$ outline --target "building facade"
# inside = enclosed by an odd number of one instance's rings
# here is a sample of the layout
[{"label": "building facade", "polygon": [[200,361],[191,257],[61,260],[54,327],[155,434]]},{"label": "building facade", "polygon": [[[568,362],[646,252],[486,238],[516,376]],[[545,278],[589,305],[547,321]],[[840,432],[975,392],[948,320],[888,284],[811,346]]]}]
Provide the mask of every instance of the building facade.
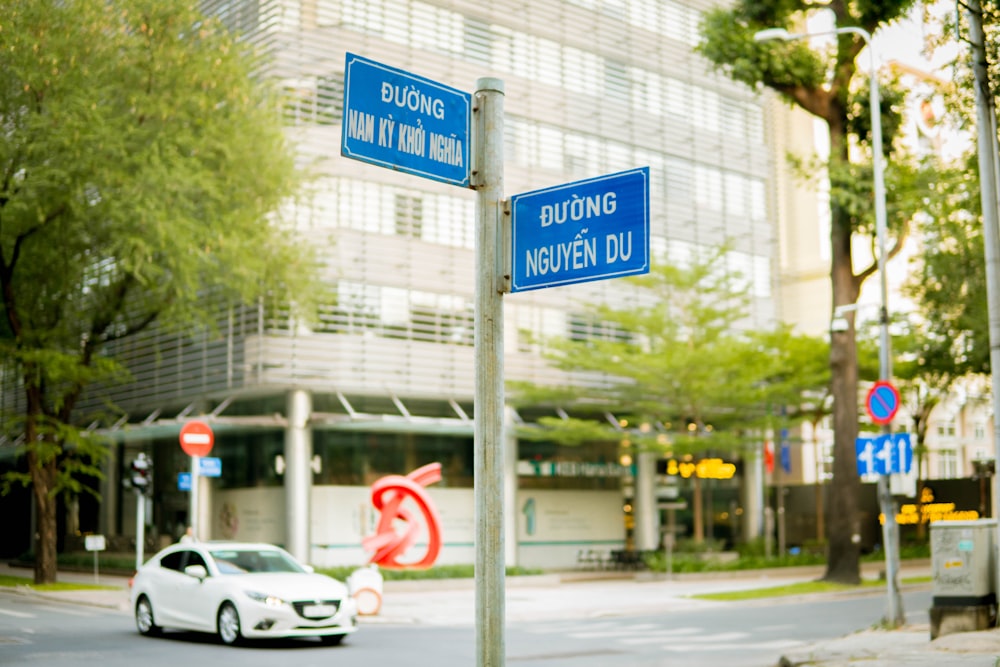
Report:
[{"label": "building facade", "polygon": [[[782,318],[778,289],[782,257],[777,220],[799,195],[775,196],[784,147],[803,129],[772,110],[760,95],[716,72],[695,52],[700,16],[715,0],[499,0],[487,4],[461,0],[209,0],[204,6],[270,56],[267,73],[286,92],[283,113],[303,166],[315,178],[280,215],[304,243],[319,248],[327,295],[317,322],[295,322],[282,298],[239,309],[220,305],[215,328],[179,339],[154,330],[124,342],[114,352],[128,364],[135,381],[90,396],[93,405],[108,398],[128,414],[111,432],[116,441],[114,463],[103,486],[99,532],[131,536],[137,496],[122,485],[130,461],[141,451],[154,461],[154,490],[145,513],[159,542],[172,541],[192,522],[202,538],[259,539],[282,544],[316,566],[364,563],[361,541],[378,521],[368,494],[373,480],[440,461],[443,481],[427,490],[441,512],[444,546],[439,562],[472,562],[475,515],[473,503],[473,318],[475,197],[472,191],[343,158],[340,153],[345,55],[349,51],[470,93],[481,76],[505,81],[505,185],[508,195],[642,166],[650,167],[652,261],[682,263],[725,242],[727,267],[744,274],[753,301],[748,326],[765,329]],[[582,549],[657,548],[660,518],[651,484],[656,462],[644,459],[623,466],[616,444],[572,448],[515,439],[515,425],[534,416],[509,409],[508,415],[505,513],[509,564],[537,567],[571,566]],[[628,281],[610,280],[509,295],[505,299],[505,376],[508,381],[563,381],[543,360],[545,336],[588,338],[615,335],[584,314],[587,302],[634,302],[640,294]],[[191,517],[188,492],[178,489],[177,476],[191,465],[176,443],[181,424],[194,416],[213,426],[222,476],[199,479],[199,513]],[[729,503],[738,480],[717,483],[719,503]],[[808,193],[805,215],[811,218],[817,206]]]}]

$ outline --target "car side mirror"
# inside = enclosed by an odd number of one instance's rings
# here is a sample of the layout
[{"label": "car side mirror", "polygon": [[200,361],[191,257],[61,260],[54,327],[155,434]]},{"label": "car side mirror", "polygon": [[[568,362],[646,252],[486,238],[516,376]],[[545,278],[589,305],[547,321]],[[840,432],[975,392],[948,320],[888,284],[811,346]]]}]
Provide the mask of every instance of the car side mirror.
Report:
[{"label": "car side mirror", "polygon": [[315,569],[314,567],[308,564],[303,564],[303,568],[309,573],[314,573]]},{"label": "car side mirror", "polygon": [[184,573],[189,576],[196,578],[203,581],[208,575],[206,568],[202,565],[190,565],[184,568]]}]

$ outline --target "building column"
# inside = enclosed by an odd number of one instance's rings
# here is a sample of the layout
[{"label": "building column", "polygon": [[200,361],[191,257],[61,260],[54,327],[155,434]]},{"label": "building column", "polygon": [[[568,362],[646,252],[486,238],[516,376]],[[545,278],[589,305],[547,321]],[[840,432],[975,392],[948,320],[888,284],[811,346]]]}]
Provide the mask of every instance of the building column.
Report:
[{"label": "building column", "polygon": [[743,541],[748,542],[761,537],[764,533],[764,465],[761,445],[746,448],[743,455],[744,464],[743,469],[742,492],[743,497],[742,532]]},{"label": "building column", "polygon": [[504,502],[505,562],[507,566],[518,566],[519,543],[518,536],[518,489],[519,485],[517,469],[518,453],[518,441],[516,433],[516,424],[513,418],[514,412],[509,406],[504,409]]},{"label": "building column", "polygon": [[635,486],[633,502],[634,524],[634,540],[636,551],[650,551],[659,549],[659,514],[655,491],[657,453],[653,452],[640,452],[636,454],[635,469]]},{"label": "building column", "polygon": [[311,560],[310,512],[312,481],[312,434],[309,422],[312,410],[312,397],[310,392],[302,389],[293,389],[288,393],[287,402],[284,453],[285,464],[284,481],[286,504],[286,549],[300,561],[307,563]]},{"label": "building column", "polygon": [[[196,523],[197,529],[197,539],[202,540],[217,539],[213,532],[213,525],[212,478],[200,474],[197,479],[198,487],[198,502]],[[154,523],[151,504],[147,504],[146,524]],[[144,497],[143,502],[147,501],[149,497]]]}]

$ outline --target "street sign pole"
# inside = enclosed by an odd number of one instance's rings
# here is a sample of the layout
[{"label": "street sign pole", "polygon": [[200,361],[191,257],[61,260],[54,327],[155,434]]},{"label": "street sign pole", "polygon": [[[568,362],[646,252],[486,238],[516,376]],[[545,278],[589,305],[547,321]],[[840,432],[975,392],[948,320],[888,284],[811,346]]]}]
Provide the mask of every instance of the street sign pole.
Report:
[{"label": "street sign pole", "polygon": [[140,568],[144,561],[145,521],[145,495],[139,491],[136,491],[136,566],[136,571]]},{"label": "street sign pole", "polygon": [[474,153],[471,183],[477,191],[475,243],[476,253],[475,316],[474,324],[475,388],[474,486],[476,525],[475,559],[477,667],[502,667],[505,663],[505,542],[504,538],[503,433],[504,399],[503,293],[506,289],[504,245],[502,240],[504,230],[503,191],[504,81],[493,78],[480,78],[474,96]]},{"label": "street sign pole", "polygon": [[214,435],[210,426],[203,422],[195,420],[186,423],[181,429],[179,440],[183,451],[191,457],[191,485],[189,503],[189,524],[195,539],[203,539],[199,517],[199,497],[200,459],[210,453],[214,443]]},{"label": "street sign pole", "polygon": [[200,533],[200,522],[198,517],[200,497],[199,490],[200,470],[200,456],[191,456],[191,488],[189,496],[189,524],[195,539],[202,539]]}]

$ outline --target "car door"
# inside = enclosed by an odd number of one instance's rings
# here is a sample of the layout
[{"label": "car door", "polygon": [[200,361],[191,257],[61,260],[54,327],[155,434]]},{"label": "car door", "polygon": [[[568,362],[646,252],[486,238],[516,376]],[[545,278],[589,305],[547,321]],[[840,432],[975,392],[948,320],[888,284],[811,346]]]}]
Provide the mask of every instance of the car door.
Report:
[{"label": "car door", "polygon": [[154,616],[158,624],[167,627],[185,627],[180,607],[184,601],[179,592],[179,588],[185,576],[182,571],[187,557],[187,551],[181,550],[166,554],[161,558],[157,567],[150,571],[150,582],[147,589],[154,611]]},{"label": "car door", "polygon": [[202,566],[208,572],[208,567],[206,561],[199,552],[192,550],[185,551],[181,569],[172,589],[174,610],[180,623],[185,627],[197,630],[214,631],[215,623],[216,606],[212,599],[212,585],[211,576],[202,579],[185,573],[184,569],[194,565]]}]

